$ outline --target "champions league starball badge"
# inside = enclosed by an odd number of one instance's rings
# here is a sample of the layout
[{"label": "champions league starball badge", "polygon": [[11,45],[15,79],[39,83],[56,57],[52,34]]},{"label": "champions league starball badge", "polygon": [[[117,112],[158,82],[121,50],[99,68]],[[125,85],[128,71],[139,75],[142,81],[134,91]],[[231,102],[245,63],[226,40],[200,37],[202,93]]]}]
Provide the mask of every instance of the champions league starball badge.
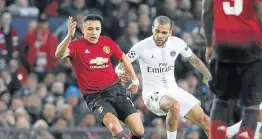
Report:
[{"label": "champions league starball badge", "polygon": [[132,51],[128,52],[128,57],[130,58],[134,58],[136,54],[135,51],[130,50]]},{"label": "champions league starball badge", "polygon": [[176,54],[176,51],[174,50],[173,49],[170,53],[170,54],[173,58]]}]

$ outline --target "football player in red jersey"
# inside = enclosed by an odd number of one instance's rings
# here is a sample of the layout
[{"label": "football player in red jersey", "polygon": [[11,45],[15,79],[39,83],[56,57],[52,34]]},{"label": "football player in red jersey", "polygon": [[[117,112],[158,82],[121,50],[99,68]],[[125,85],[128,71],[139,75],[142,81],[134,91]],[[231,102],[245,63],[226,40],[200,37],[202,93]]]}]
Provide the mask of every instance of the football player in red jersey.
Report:
[{"label": "football player in red jersey", "polygon": [[55,56],[61,59],[67,57],[69,57],[78,81],[78,84],[89,109],[93,112],[97,119],[99,121],[109,129],[114,139],[127,139],[119,122],[119,119],[127,124],[132,132],[131,139],[141,139],[144,134],[144,129],[142,122],[138,113],[128,94],[125,89],[121,84],[110,60],[112,56],[126,65],[125,66],[132,79],[132,83],[128,88],[132,93],[136,93],[138,88],[139,82],[133,69],[133,68],[128,59],[114,41],[107,37],[100,36],[101,32],[101,27],[102,17],[98,15],[90,15],[92,14],[86,16],[82,27],[83,37],[76,40],[71,41],[72,36],[74,35],[76,24],[71,17],[69,17],[68,30],[68,34],[64,40],[58,46]]},{"label": "football player in red jersey", "polygon": [[262,27],[262,0],[203,0],[202,20],[206,42],[206,58],[207,62],[210,62],[210,68],[213,78],[210,83],[210,87],[213,93],[216,95],[211,112],[211,127],[210,131],[212,139],[226,139],[227,119],[227,114],[228,100],[231,99],[239,98],[244,106],[245,106],[244,115],[239,131],[237,134],[237,139],[253,139],[257,125],[259,105],[262,99],[262,88],[261,84],[262,80],[262,73],[261,75],[262,67],[262,35],[261,31]]}]

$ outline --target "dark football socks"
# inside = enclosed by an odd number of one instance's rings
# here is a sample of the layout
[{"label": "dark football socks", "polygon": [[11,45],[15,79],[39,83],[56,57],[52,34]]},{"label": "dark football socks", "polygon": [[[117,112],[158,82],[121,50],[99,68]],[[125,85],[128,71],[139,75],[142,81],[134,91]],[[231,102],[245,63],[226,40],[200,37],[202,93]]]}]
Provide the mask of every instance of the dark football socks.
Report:
[{"label": "dark football socks", "polygon": [[227,114],[228,102],[223,100],[215,99],[212,107],[211,114],[211,122],[210,135],[209,135],[211,139],[228,139],[226,135],[226,131],[228,126],[227,123]]}]

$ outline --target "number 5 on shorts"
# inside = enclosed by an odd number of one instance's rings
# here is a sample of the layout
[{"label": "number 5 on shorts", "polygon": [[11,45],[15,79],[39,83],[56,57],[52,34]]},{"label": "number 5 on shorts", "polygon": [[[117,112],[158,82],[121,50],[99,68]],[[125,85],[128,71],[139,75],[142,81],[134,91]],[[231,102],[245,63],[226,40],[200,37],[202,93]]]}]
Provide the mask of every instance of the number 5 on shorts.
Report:
[{"label": "number 5 on shorts", "polygon": [[234,2],[234,6],[230,6],[230,2],[223,2],[223,9],[225,14],[228,15],[233,15],[237,16],[241,14],[243,10],[243,0],[235,0]]},{"label": "number 5 on shorts", "polygon": [[151,99],[154,101],[158,101],[159,97],[158,99],[158,93],[160,92],[155,92],[152,96],[151,94]]}]

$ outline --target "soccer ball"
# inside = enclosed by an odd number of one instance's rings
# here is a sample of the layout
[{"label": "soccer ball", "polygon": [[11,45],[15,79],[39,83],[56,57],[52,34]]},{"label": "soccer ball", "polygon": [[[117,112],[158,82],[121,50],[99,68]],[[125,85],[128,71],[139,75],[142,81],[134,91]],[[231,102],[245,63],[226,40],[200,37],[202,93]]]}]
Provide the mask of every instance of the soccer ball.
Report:
[{"label": "soccer ball", "polygon": [[134,58],[136,54],[134,50],[133,52],[132,49],[128,54],[128,55],[130,58]]}]

